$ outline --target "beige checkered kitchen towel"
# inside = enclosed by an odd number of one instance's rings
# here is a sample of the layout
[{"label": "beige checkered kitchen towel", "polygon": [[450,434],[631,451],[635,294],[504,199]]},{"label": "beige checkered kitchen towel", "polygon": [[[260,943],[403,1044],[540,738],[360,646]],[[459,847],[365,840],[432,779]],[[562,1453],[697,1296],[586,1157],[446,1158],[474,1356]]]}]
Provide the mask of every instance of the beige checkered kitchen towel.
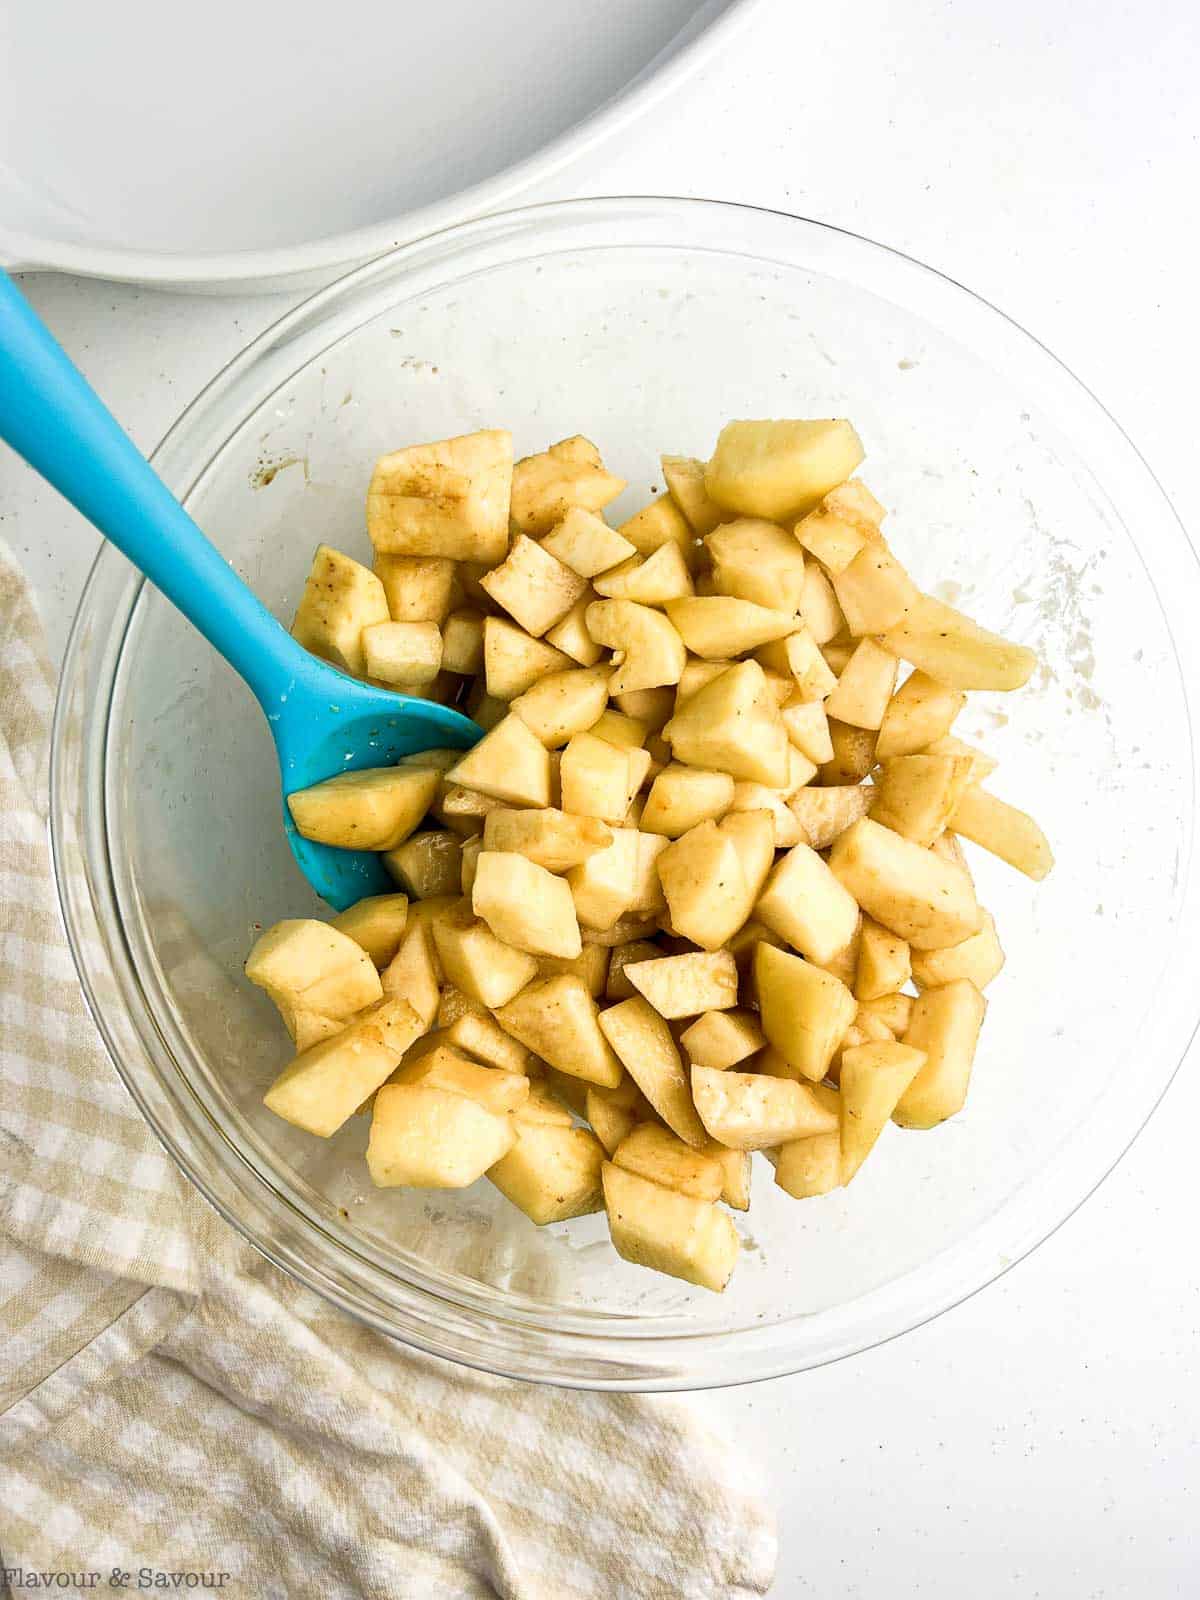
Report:
[{"label": "beige checkered kitchen towel", "polygon": [[42,1575],[99,1573],[93,1588],[217,1587],[238,1600],[491,1596],[539,1600],[749,1596],[769,1589],[775,1553],[772,1516],[751,1490],[748,1466],[674,1400],[570,1393],[494,1379],[405,1350],[341,1315],[265,1263],[206,1206],[163,1155],[107,1060],[85,1010],[57,917],[46,836],[44,769],[53,684],[25,583],[0,545],[0,1553],[15,1597]]}]

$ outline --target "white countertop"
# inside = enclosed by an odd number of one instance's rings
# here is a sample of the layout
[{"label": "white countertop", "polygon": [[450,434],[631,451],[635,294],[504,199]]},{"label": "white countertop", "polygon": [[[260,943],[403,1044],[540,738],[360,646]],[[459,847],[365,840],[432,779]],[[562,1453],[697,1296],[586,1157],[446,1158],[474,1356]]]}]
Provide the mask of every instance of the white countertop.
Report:
[{"label": "white countertop", "polygon": [[[869,0],[825,9],[776,0],[730,51],[632,132],[562,176],[539,197],[594,193],[695,193],[789,209],[875,237],[935,265],[995,302],[1053,348],[1108,405],[1145,453],[1194,536],[1200,529],[1195,387],[1200,331],[1197,303],[1200,34],[1193,0],[974,0]],[[781,1516],[780,1596],[958,1599],[1157,1600],[1200,1593],[1200,1250],[1196,1248],[1200,1051],[1194,1051],[1157,1115],[1103,1189],[1035,1255],[964,1306],[877,1351],[804,1376],[697,1398],[695,1403],[763,1460]],[[149,449],[207,378],[296,297],[212,299],[49,277],[26,279],[29,296],[138,441]],[[0,530],[34,574],[52,643],[60,651],[96,537],[8,454],[0,455]]]}]

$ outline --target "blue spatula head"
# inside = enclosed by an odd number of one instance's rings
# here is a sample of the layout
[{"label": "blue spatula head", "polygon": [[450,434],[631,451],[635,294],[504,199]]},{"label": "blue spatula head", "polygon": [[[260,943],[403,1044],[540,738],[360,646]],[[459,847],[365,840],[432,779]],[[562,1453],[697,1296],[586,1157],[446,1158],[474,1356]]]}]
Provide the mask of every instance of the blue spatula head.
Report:
[{"label": "blue spatula head", "polygon": [[288,795],[345,772],[394,765],[401,757],[434,748],[467,749],[481,738],[480,727],[459,712],[440,704],[391,693],[349,677],[311,656],[276,707],[263,703],[279,755],[285,828],[294,859],[316,893],[339,912],[364,897],[395,889],[377,853],[342,849],[308,840],[297,831],[287,805]]}]

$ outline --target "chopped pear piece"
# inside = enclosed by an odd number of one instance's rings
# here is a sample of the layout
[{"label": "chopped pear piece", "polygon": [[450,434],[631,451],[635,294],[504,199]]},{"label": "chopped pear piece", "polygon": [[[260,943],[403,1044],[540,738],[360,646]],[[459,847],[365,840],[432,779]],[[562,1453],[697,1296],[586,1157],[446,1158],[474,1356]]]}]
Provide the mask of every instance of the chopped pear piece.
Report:
[{"label": "chopped pear piece", "polygon": [[911,950],[905,941],[867,916],[863,921],[860,938],[854,992],[856,999],[861,1002],[878,999],[902,988],[912,975]]},{"label": "chopped pear piece", "polygon": [[820,782],[827,787],[844,787],[860,783],[872,770],[876,763],[875,752],[876,732],[863,729],[829,718],[828,731],[834,754],[832,760],[820,767]]},{"label": "chopped pear piece", "polygon": [[610,1159],[637,1124],[634,1113],[604,1097],[602,1093],[593,1088],[587,1088],[585,1102],[585,1117]]},{"label": "chopped pear piece", "polygon": [[[882,633],[899,625],[921,605],[922,597],[906,571],[882,541],[868,543],[843,570],[833,576],[832,586],[849,632],[856,638]],[[892,649],[886,638],[881,643]]]},{"label": "chopped pear piece", "polygon": [[1053,864],[1053,855],[1046,837],[1036,822],[1025,813],[972,784],[958,798],[947,824],[956,834],[969,839],[1034,880],[1039,881],[1047,875]]},{"label": "chopped pear piece", "polygon": [[959,943],[978,930],[981,918],[970,877],[961,869],[866,817],[837,838],[830,857],[829,866],[867,914],[917,949],[936,949]]},{"label": "chopped pear piece", "polygon": [[944,830],[969,781],[971,770],[970,758],[917,754],[895,758],[885,763],[876,779],[876,795],[869,813],[873,819],[915,843],[928,848]]},{"label": "chopped pear piece", "polygon": [[384,589],[391,620],[395,622],[417,623],[429,622],[441,627],[450,612],[455,591],[455,562],[449,558],[376,554],[374,570]]},{"label": "chopped pear piece", "polygon": [[788,805],[800,824],[807,843],[815,850],[827,849],[844,832],[867,814],[874,796],[873,788],[865,785],[843,785],[829,788],[802,788],[790,798]]},{"label": "chopped pear piece", "polygon": [[802,703],[822,701],[831,693],[838,679],[826,662],[816,638],[808,626],[802,624],[784,638],[761,647],[754,656],[765,669],[791,676],[795,685],[794,696]]},{"label": "chopped pear piece", "polygon": [[561,975],[533,983],[518,996],[495,1012],[498,1023],[535,1053],[564,1073],[603,1087],[615,1088],[622,1080],[622,1066],[598,1024],[598,1008],[582,979],[576,976]]},{"label": "chopped pear piece", "polygon": [[494,810],[503,808],[502,802],[491,798],[475,790],[452,783],[444,783],[431,809],[432,817],[463,839],[481,834],[487,816]]},{"label": "chopped pear piece", "polygon": [[506,430],[486,430],[429,444],[415,445],[381,457],[376,464],[367,493],[367,528],[377,553],[443,557],[491,564],[503,559],[508,543],[508,513],[513,474],[512,439]]},{"label": "chopped pear piece", "polygon": [[718,594],[711,596],[693,596],[667,601],[665,608],[671,623],[689,650],[706,659],[726,659],[746,653],[770,641],[784,638],[796,629],[795,613],[770,608],[745,600]]},{"label": "chopped pear piece", "polygon": [[604,667],[570,669],[545,675],[511,703],[512,710],[524,721],[548,749],[563,745],[574,735],[592,728],[604,711],[608,698],[609,669]]},{"label": "chopped pear piece", "polygon": [[915,999],[903,1043],[923,1053],[923,1065],[900,1096],[892,1114],[899,1125],[909,1128],[930,1128],[958,1112],[965,1101],[978,1038],[986,1010],[985,999],[970,979],[960,978],[940,987],[926,990]]},{"label": "chopped pear piece", "polygon": [[[827,574],[814,562],[806,565],[805,585],[799,613],[800,620],[818,645],[823,647],[846,630],[847,621],[834,588]],[[832,669],[838,671],[840,666]]]},{"label": "chopped pear piece", "polygon": [[536,810],[500,808],[489,813],[484,823],[483,844],[486,851],[517,852],[551,873],[567,872],[609,846],[613,839],[612,830],[600,819],[570,814],[554,808]]},{"label": "chopped pear piece", "polygon": [[[536,1067],[535,1057],[516,1040],[504,1032],[485,1009],[480,1006],[476,1009],[463,1010],[443,1025],[443,1035],[445,1042],[485,1065],[507,1073],[526,1077]],[[479,1004],[460,994],[459,1001],[471,1008]],[[443,996],[452,992],[448,987]]]},{"label": "chopped pear piece", "polygon": [[585,928],[603,931],[611,928],[632,909],[640,888],[640,867],[638,835],[634,829],[611,829],[611,843],[605,848],[592,854],[583,862],[568,871],[567,880],[580,924]]},{"label": "chopped pear piece", "polygon": [[462,842],[456,834],[441,830],[425,830],[413,834],[400,846],[384,854],[384,865],[394,880],[404,886],[416,900],[456,894],[460,887],[462,867]]},{"label": "chopped pear piece", "polygon": [[807,759],[819,767],[834,760],[834,751],[825,704],[819,701],[805,701],[797,692],[782,704],[780,714],[790,742]]},{"label": "chopped pear piece", "polygon": [[629,600],[596,600],[589,605],[585,613],[586,627],[595,642],[621,653],[618,668],[610,680],[609,691],[613,695],[677,683],[686,661],[686,647],[668,618],[658,611]]},{"label": "chopped pear piece", "polygon": [[997,760],[982,750],[956,737],[947,735],[930,743],[923,752],[930,755],[945,755],[965,757],[971,761],[971,784],[981,784],[994,772],[999,764]]},{"label": "chopped pear piece", "polygon": [[536,961],[527,953],[513,948],[496,937],[482,920],[476,920],[465,906],[435,918],[433,925],[433,935],[438,956],[447,980],[470,997],[493,1009],[511,1001],[536,975]]},{"label": "chopped pear piece", "polygon": [[529,1097],[529,1080],[523,1075],[481,1064],[447,1045],[437,1045],[400,1066],[391,1081],[406,1084],[422,1084],[464,1095],[494,1114],[501,1115],[517,1111]]},{"label": "chopped pear piece", "polygon": [[966,692],[946,686],[918,669],[912,673],[891,698],[880,725],[876,753],[880,762],[924,751],[937,740],[944,738],[966,702]]},{"label": "chopped pear piece", "polygon": [[693,1098],[698,1114],[711,1137],[730,1148],[746,1150],[772,1148],[790,1140],[827,1132],[837,1127],[837,1114],[823,1105],[812,1085],[794,1080],[728,1070],[724,1072],[693,1065],[691,1072]]},{"label": "chopped pear piece", "polygon": [[347,1019],[382,997],[383,988],[370,956],[350,933],[314,919],[289,919],[277,923],[260,935],[246,960],[244,971],[250,982],[264,989],[280,1008],[285,1004],[337,1020]]},{"label": "chopped pear piece", "polygon": [[914,998],[904,993],[895,992],[870,1000],[863,1001],[859,1006],[858,1021],[866,1014],[872,1015],[887,1026],[893,1037],[900,1038],[906,1032],[911,1013]]},{"label": "chopped pear piece", "polygon": [[[518,460],[512,471],[511,518],[521,532],[535,537],[550,533],[575,506],[598,513],[622,492],[626,482],[605,470],[599,451],[592,442],[581,436],[573,436],[553,444],[544,452]],[[500,560],[504,553],[502,548],[492,559]]]},{"label": "chopped pear piece", "polygon": [[304,1050],[280,1073],[263,1098],[265,1106],[283,1119],[319,1137],[330,1137],[394,1071],[408,1047],[425,1031],[425,1024],[406,1000],[388,997],[379,1001],[336,1034]]},{"label": "chopped pear piece", "polygon": [[288,807],[297,831],[306,839],[341,848],[383,851],[395,848],[415,829],[437,792],[440,777],[436,770],[411,767],[389,767],[343,773],[286,796]]},{"label": "chopped pear piece", "polygon": [[441,639],[441,665],[444,672],[467,676],[477,673],[484,664],[484,634],[485,618],[479,611],[461,609],[451,613],[443,624]]},{"label": "chopped pear piece", "polygon": [[748,916],[752,900],[735,843],[711,821],[697,825],[673,843],[659,856],[658,869],[674,932],[707,950],[716,952],[730,940]]},{"label": "chopped pear piece", "polygon": [[362,640],[366,674],[371,678],[403,692],[419,692],[435,680],[442,666],[442,635],[438,626],[431,622],[403,622],[387,621],[369,625],[362,630]]},{"label": "chopped pear piece", "polygon": [[667,542],[647,557],[634,556],[594,579],[595,593],[607,598],[620,598],[651,606],[660,606],[669,601],[692,595],[694,591],[691,576],[679,545]]},{"label": "chopped pear piece", "polygon": [[704,661],[697,657],[689,656],[676,689],[675,711],[694,694],[725,672],[734,664],[730,661]]},{"label": "chopped pear piece", "polygon": [[557,1127],[569,1128],[573,1126],[572,1112],[542,1082],[532,1082],[529,1097],[519,1110],[512,1115],[518,1124],[535,1123]]},{"label": "chopped pear piece", "polygon": [[648,794],[640,825],[643,831],[676,839],[701,822],[718,819],[729,810],[733,802],[735,783],[728,773],[671,763],[655,777]]},{"label": "chopped pear piece", "polygon": [[540,679],[548,674],[568,670],[572,665],[572,657],[548,642],[536,639],[503,618],[487,617],[483,625],[484,668],[487,695],[502,701],[510,701],[525,693]]},{"label": "chopped pear piece", "polygon": [[582,666],[589,667],[598,663],[604,653],[602,646],[594,640],[588,629],[586,620],[589,606],[596,601],[595,591],[589,587],[585,593],[561,620],[546,632],[545,643],[554,647],[570,660]]},{"label": "chopped pear piece", "polygon": [[713,1204],[668,1188],[607,1162],[602,1169],[603,1192],[614,1247],[625,1260],[717,1292],[724,1290],[735,1267],[740,1246],[737,1232],[730,1218]]},{"label": "chopped pear piece", "polygon": [[649,557],[666,544],[673,544],[683,553],[690,567],[694,559],[695,543],[690,525],[679,509],[670,498],[662,497],[647,505],[620,526],[620,533],[641,555]]},{"label": "chopped pear piece", "polygon": [[841,1186],[841,1143],[839,1130],[788,1142],[779,1148],[775,1165],[775,1183],[793,1198],[807,1198],[829,1193]]},{"label": "chopped pear piece", "polygon": [[431,1026],[439,1005],[440,964],[437,959],[430,925],[425,922],[417,922],[411,915],[396,955],[381,974],[383,993],[403,998],[411,1005],[427,1028]]},{"label": "chopped pear piece", "polygon": [[471,789],[510,806],[548,806],[551,802],[549,753],[518,715],[510,713],[446,774],[447,781]]},{"label": "chopped pear piece", "polygon": [[879,537],[877,525],[848,511],[846,507],[830,504],[832,497],[827,496],[822,504],[795,525],[794,538],[819,561],[828,572],[835,574],[844,570],[866,545]]},{"label": "chopped pear piece", "polygon": [[706,540],[719,593],[755,603],[763,607],[794,613],[799,609],[803,595],[805,563],[803,550],[792,535],[772,522],[746,518],[729,522],[716,529]]},{"label": "chopped pear piece", "polygon": [[818,1083],[823,1077],[845,1031],[852,1024],[858,1008],[852,994],[843,982],[823,969],[761,941],[755,948],[753,971],[760,1009],[760,1022],[768,1040],[802,1076]]},{"label": "chopped pear piece", "polygon": [[390,620],[384,587],[375,573],[324,543],[317,548],[291,631],[294,638],[306,649],[347,673],[361,677],[367,669],[362,637],[364,628]]},{"label": "chopped pear piece", "polygon": [[664,455],[660,458],[665,482],[672,499],[682,512],[695,535],[701,537],[711,532],[724,518],[724,511],[709,499],[705,486],[705,463],[694,457]]},{"label": "chopped pear piece", "polygon": [[700,1199],[715,1201],[720,1198],[723,1184],[721,1166],[715,1159],[690,1147],[668,1130],[657,1123],[642,1123],[631,1130],[612,1155],[613,1164],[663,1186]]},{"label": "chopped pear piece", "polygon": [[581,953],[582,945],[574,903],[567,883],[524,855],[515,852],[484,850],[478,857],[471,901],[475,912],[502,942],[535,956],[543,955],[574,959]]},{"label": "chopped pear piece", "polygon": [[866,729],[879,730],[895,686],[897,671],[896,659],[872,640],[864,637],[857,645],[826,703],[827,715],[842,722]]},{"label": "chopped pear piece", "polygon": [[877,1042],[862,1044],[842,1053],[839,1089],[841,1098],[841,1177],[844,1184],[849,1183],[862,1165],[906,1090],[927,1062],[925,1051],[900,1043]]},{"label": "chopped pear piece", "polygon": [[645,751],[622,748],[588,732],[580,732],[571,738],[563,751],[561,769],[562,809],[569,814],[594,817],[611,824],[619,824],[623,821],[649,767],[650,758]]},{"label": "chopped pear piece", "polygon": [[607,1151],[591,1130],[520,1120],[515,1125],[516,1139],[510,1151],[488,1171],[488,1177],[506,1198],[539,1226],[561,1221],[603,1209],[600,1171]]},{"label": "chopped pear piece", "polygon": [[813,508],[829,491],[848,479],[865,456],[861,442],[850,422],[839,420],[808,420],[735,421],[725,424],[705,473],[705,489],[712,500],[729,511],[779,522],[803,515]]},{"label": "chopped pear piece", "polygon": [[563,519],[541,542],[543,549],[584,579],[590,579],[617,566],[637,554],[635,547],[617,531],[611,528],[598,515],[579,506],[572,506]]},{"label": "chopped pear piece", "polygon": [[505,560],[481,578],[481,586],[490,597],[513,617],[520,627],[533,637],[539,637],[565,616],[587,590],[587,580],[555,558],[546,548],[520,533],[514,541]]},{"label": "chopped pear piece", "polygon": [[751,1011],[733,1009],[707,1011],[680,1035],[680,1045],[690,1064],[722,1071],[758,1053],[766,1045],[766,1038],[755,1015]]},{"label": "chopped pear piece", "polygon": [[626,965],[624,971],[630,983],[654,1008],[660,1016],[672,1020],[735,1006],[738,998],[738,975],[734,958],[723,950],[712,953],[697,952],[660,957]]},{"label": "chopped pear piece", "polygon": [[859,917],[858,905],[818,853],[801,842],[777,862],[755,907],[755,916],[808,959],[824,967],[853,940]]},{"label": "chopped pear piece", "polygon": [[408,911],[408,897],[403,894],[382,894],[363,898],[333,919],[330,926],[347,935],[365,950],[377,969],[386,966],[396,954],[406,926]]},{"label": "chopped pear piece", "polygon": [[579,957],[569,961],[562,958],[538,957],[538,978],[566,975],[579,978],[593,998],[599,999],[605,992],[609,965],[610,950],[602,945],[591,942],[591,932],[589,929]]},{"label": "chopped pear piece", "polygon": [[879,642],[892,653],[951,688],[963,690],[1013,690],[1022,687],[1029,679],[1038,661],[1032,649],[1012,643],[984,629],[948,605],[929,596],[917,594],[901,613],[885,624],[875,615],[869,631],[881,634]]},{"label": "chopped pear piece", "polygon": [[777,704],[769,690],[761,667],[754,660],[735,664],[688,698],[663,731],[677,760],[706,769],[724,771],[737,780],[763,783],[773,787],[783,787],[789,776],[788,739]]},{"label": "chopped pear piece", "polygon": [[698,1149],[703,1147],[707,1136],[693,1105],[691,1089],[667,1022],[640,996],[609,1007],[599,1014],[599,1026],[615,1053],[655,1111],[684,1143]]},{"label": "chopped pear piece", "polygon": [[912,961],[912,977],[919,986],[926,989],[943,986],[967,978],[982,992],[1004,967],[1005,959],[991,914],[984,910],[979,931],[958,945],[938,950],[917,952]]},{"label": "chopped pear piece", "polygon": [[511,1118],[495,1114],[460,1093],[419,1083],[385,1083],[376,1095],[366,1155],[367,1165],[374,1185],[381,1187],[467,1188],[497,1163],[514,1142],[515,1132]]}]

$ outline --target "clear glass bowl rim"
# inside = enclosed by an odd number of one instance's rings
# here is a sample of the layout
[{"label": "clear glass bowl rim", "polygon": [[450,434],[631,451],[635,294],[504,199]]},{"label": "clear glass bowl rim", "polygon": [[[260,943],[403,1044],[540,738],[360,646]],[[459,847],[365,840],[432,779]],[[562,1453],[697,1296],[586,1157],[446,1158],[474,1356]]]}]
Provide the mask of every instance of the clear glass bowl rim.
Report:
[{"label": "clear glass bowl rim", "polygon": [[[487,1286],[462,1294],[419,1274],[400,1274],[379,1254],[319,1213],[266,1162],[238,1147],[205,1106],[176,1050],[168,1013],[124,935],[120,906],[132,889],[112,840],[111,716],[123,668],[122,645],[145,582],[110,545],[103,545],[85,586],[66,651],[52,736],[50,827],[60,905],[83,992],[115,1067],[167,1152],[217,1211],[270,1261],[346,1311],[405,1344],[497,1374],[567,1386],[625,1391],[721,1387],[796,1372],[862,1351],[920,1325],[994,1281],[1062,1224],[1122,1157],[1170,1083],[1200,1020],[1195,978],[1200,942],[1200,896],[1186,843],[1176,936],[1163,968],[1154,1065],[1124,1099],[1122,1117],[1093,1124],[973,1234],[906,1275],[845,1305],[774,1323],[689,1334],[684,1318],[642,1325],[636,1317],[558,1314],[505,1301]],[[681,246],[833,275],[921,315],[1008,375],[1024,379],[1088,464],[1117,510],[1136,507],[1139,549],[1153,551],[1153,578],[1173,636],[1191,724],[1200,672],[1200,642],[1187,625],[1200,606],[1200,566],[1178,519],[1142,456],[1100,402],[1046,347],[985,300],[913,258],[855,234],[781,212],[701,199],[638,197],[576,200],[526,207],[455,225],[390,252],[301,302],[235,357],[181,415],[151,458],[161,476],[184,501],[242,421],[302,367],[396,300],[493,268],[567,250]],[[67,870],[76,843],[82,850],[83,872]],[[1198,774],[1192,739],[1193,795]],[[66,727],[76,722],[74,752]]]}]

